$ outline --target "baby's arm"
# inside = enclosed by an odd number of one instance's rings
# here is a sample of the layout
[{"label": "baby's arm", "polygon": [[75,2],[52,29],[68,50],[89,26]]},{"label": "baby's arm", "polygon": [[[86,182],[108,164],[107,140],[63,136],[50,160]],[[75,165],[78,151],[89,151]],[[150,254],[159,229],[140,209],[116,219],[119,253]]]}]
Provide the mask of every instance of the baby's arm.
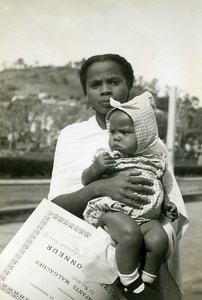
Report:
[{"label": "baby's arm", "polygon": [[109,169],[114,167],[115,159],[110,156],[108,152],[104,152],[96,157],[94,161],[88,168],[83,171],[81,179],[83,184],[83,185],[87,185],[92,182],[98,179]]},{"label": "baby's arm", "polygon": [[171,220],[171,222],[175,221],[178,217],[178,210],[176,205],[168,199],[167,195],[165,194],[163,203],[162,204],[161,210],[163,214]]},{"label": "baby's arm", "polygon": [[[172,189],[172,183],[170,175],[168,171],[167,166],[169,164],[166,164],[166,169],[164,174],[162,178],[162,182],[164,193],[164,198],[161,209],[162,213],[168,218],[169,218],[171,222],[175,221],[179,216],[177,207],[173,201],[174,201],[174,199],[170,197],[169,189]],[[167,180],[164,179],[166,178]]]}]

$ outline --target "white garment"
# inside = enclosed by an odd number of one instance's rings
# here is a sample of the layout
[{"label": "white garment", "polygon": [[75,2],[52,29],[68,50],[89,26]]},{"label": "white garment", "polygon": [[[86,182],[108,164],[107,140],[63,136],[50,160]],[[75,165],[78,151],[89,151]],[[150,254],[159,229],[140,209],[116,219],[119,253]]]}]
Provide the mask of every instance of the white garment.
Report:
[{"label": "white garment", "polygon": [[92,162],[92,158],[96,150],[104,147],[108,148],[108,135],[107,130],[102,130],[97,123],[94,116],[87,121],[82,122],[73,124],[64,128],[61,132],[58,139],[56,147],[53,169],[50,190],[48,198],[51,200],[57,196],[62,194],[74,192],[83,187],[81,180],[81,175],[83,170],[89,166]]},{"label": "white garment", "polygon": [[[107,130],[102,130],[97,123],[94,115],[87,121],[68,126],[61,131],[57,144],[56,149],[49,195],[48,198],[51,200],[59,195],[76,191],[82,187],[81,178],[82,171],[90,165],[92,161],[91,160],[97,149],[102,148],[108,148],[108,134]],[[166,193],[170,200],[176,204],[179,212],[179,218],[175,222],[171,223],[165,218],[161,221],[169,237],[170,245],[169,254],[170,258],[167,263],[171,277],[180,286],[180,275],[178,271],[176,272],[177,265],[171,262],[173,258],[172,254],[175,248],[175,238],[176,236],[178,241],[184,233],[188,225],[188,219],[184,203],[177,183],[172,171],[172,167],[170,163],[168,163],[168,167],[163,178],[163,183]],[[156,144],[152,149],[154,153],[167,154],[166,148],[163,142],[159,139]]]}]

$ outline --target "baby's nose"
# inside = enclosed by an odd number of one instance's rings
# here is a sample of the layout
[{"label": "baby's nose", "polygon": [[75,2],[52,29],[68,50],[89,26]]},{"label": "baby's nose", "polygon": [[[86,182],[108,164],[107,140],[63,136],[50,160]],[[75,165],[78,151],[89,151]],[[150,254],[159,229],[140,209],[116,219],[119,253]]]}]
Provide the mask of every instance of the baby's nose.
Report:
[{"label": "baby's nose", "polygon": [[115,134],[113,138],[115,142],[116,141],[119,141],[120,140],[120,136],[117,132],[117,134]]}]

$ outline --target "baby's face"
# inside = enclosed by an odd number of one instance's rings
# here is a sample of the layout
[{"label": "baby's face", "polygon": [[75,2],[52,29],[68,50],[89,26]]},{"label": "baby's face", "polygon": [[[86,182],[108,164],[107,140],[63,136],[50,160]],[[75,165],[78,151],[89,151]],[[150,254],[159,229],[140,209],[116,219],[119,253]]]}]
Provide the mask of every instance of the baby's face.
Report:
[{"label": "baby's face", "polygon": [[110,117],[109,122],[109,145],[111,150],[114,151],[118,151],[124,154],[133,154],[136,152],[137,146],[137,141],[133,122],[129,115],[124,112],[120,110],[115,110]]}]

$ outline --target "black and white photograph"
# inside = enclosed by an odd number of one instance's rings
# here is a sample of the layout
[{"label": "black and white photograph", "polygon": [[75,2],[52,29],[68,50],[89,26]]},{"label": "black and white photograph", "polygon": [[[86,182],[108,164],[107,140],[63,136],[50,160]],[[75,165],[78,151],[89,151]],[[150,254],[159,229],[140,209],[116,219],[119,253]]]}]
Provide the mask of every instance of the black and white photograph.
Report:
[{"label": "black and white photograph", "polygon": [[61,300],[202,300],[202,235],[201,231],[202,187],[202,2],[198,0],[141,0],[0,0],[0,299]]}]

